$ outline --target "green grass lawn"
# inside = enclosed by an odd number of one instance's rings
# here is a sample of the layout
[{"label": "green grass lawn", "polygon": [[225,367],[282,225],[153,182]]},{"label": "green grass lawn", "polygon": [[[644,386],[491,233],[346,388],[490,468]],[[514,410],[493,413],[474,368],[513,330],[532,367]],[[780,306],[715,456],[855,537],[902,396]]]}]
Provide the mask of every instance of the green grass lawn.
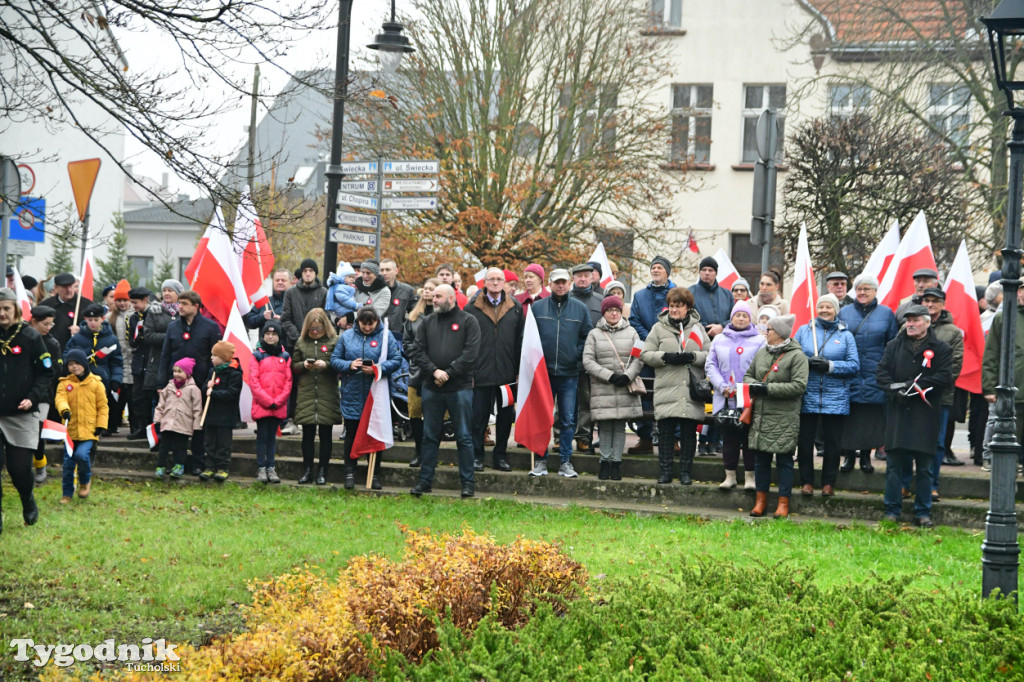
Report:
[{"label": "green grass lawn", "polygon": [[667,582],[672,567],[695,565],[705,557],[748,567],[788,562],[793,568],[813,568],[821,588],[901,576],[913,576],[913,586],[934,593],[980,593],[980,533],[943,528],[933,532],[860,525],[846,527],[814,522],[710,522],[697,519],[608,514],[579,507],[554,508],[500,501],[373,496],[307,488],[140,484],[96,482],[91,499],[59,506],[59,482],[50,482],[37,493],[41,511],[37,527],[23,527],[16,492],[5,484],[5,530],[0,539],[0,637],[0,673],[17,673],[8,644],[14,638],[29,637],[40,643],[98,642],[108,637],[135,642],[145,637],[197,642],[239,626],[238,605],[248,603],[247,581],[267,578],[307,564],[333,574],[352,556],[369,553],[400,557],[403,544],[401,525],[456,533],[465,526],[505,542],[520,536],[560,543],[565,551],[588,568],[594,590],[612,592],[639,581],[654,585]]}]

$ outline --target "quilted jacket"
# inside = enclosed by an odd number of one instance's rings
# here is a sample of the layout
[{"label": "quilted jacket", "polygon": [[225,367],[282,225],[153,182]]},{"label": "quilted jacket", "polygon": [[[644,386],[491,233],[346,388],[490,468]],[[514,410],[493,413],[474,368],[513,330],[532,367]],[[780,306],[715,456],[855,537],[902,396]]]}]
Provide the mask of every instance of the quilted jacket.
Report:
[{"label": "quilted jacket", "polygon": [[[690,397],[689,383],[691,367],[700,378],[704,378],[704,367],[711,341],[704,330],[699,313],[695,310],[691,310],[684,322],[682,333],[670,320],[668,310],[662,313],[648,335],[641,356],[643,363],[653,368],[655,373],[654,407],[656,420],[668,418],[682,418],[703,421],[705,417],[705,407],[703,402],[695,402]],[[695,360],[691,365],[670,365],[665,363],[663,357],[666,352],[676,353],[683,350],[694,352]],[[695,329],[700,338],[700,344],[688,337]],[[684,346],[680,346],[681,340],[685,341]]]},{"label": "quilted jacket", "polygon": [[827,321],[816,318],[811,322],[800,327],[794,338],[808,357],[815,355],[814,335],[810,325],[814,323],[817,340],[817,354],[829,360],[830,367],[827,373],[809,369],[806,389],[802,404],[802,413],[844,415],[849,414],[851,387],[860,367],[855,339],[843,322],[837,320]]},{"label": "quilted jacket", "polygon": [[[639,336],[624,317],[614,328],[602,317],[588,335],[583,352],[583,368],[591,377],[591,393],[590,406],[592,419],[596,421],[634,419],[642,416],[640,397],[629,393],[628,387],[618,387],[608,383],[613,373],[624,373],[632,380],[638,375],[643,366],[642,361],[629,355]],[[619,361],[625,365],[625,372]]]},{"label": "quilted jacket", "polygon": [[796,448],[799,432],[801,404],[807,386],[808,374],[807,358],[800,346],[794,339],[774,353],[766,344],[758,351],[744,378],[744,383],[767,383],[767,395],[755,397],[753,404],[753,417],[748,440],[750,449],[771,453],[792,452]]}]

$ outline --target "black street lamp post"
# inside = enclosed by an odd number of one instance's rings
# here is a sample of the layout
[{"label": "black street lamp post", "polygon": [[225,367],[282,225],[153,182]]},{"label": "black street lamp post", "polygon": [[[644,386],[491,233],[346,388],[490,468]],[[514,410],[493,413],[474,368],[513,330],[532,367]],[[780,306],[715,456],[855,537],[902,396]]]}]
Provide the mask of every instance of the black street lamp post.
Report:
[{"label": "black street lamp post", "polygon": [[[981,19],[987,28],[995,71],[996,84],[1006,95],[1009,109],[1003,113],[1014,121],[1009,143],[1010,157],[1007,192],[1006,242],[1002,252],[1001,282],[1003,293],[999,376],[990,449],[992,456],[989,511],[986,518],[985,540],[982,545],[983,596],[988,596],[998,589],[1000,595],[1017,599],[1019,555],[1015,501],[1017,469],[1020,446],[1016,439],[1015,408],[1015,346],[1017,319],[1017,293],[1020,286],[1021,228],[1022,193],[1024,189],[1024,108],[1014,105],[1013,92],[1024,89],[1024,80],[1014,80],[1014,54],[1024,43],[1024,0],[1003,0],[989,16]],[[1007,47],[1011,51],[1008,65]]]},{"label": "black street lamp post", "polygon": [[[325,234],[324,239],[324,261],[323,276],[325,280],[337,268],[337,244],[331,240],[331,232],[336,226],[337,197],[343,175],[341,165],[345,101],[349,76],[350,29],[353,0],[340,0],[331,142],[329,165],[324,174],[328,179]],[[382,23],[382,31],[368,47],[379,51],[381,66],[386,71],[393,71],[397,69],[404,54],[415,51],[408,39],[402,33],[404,26],[395,20],[395,0],[391,1],[391,21]]]}]

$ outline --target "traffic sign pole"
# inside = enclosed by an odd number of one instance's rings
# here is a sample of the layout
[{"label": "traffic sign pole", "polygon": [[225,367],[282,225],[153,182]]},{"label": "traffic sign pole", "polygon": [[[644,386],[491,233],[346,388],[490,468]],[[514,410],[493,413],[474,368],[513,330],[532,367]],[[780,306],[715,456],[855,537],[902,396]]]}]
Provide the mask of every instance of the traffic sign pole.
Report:
[{"label": "traffic sign pole", "polygon": [[379,264],[381,257],[382,225],[383,209],[383,168],[384,164],[382,159],[379,159],[377,165],[378,169],[377,182],[377,217],[376,236],[375,253],[376,259]]},{"label": "traffic sign pole", "polygon": [[2,195],[0,199],[0,262],[6,267],[8,252],[9,223],[12,212],[12,207],[20,197],[20,176],[17,166],[13,160],[7,157],[0,157],[0,191]]}]

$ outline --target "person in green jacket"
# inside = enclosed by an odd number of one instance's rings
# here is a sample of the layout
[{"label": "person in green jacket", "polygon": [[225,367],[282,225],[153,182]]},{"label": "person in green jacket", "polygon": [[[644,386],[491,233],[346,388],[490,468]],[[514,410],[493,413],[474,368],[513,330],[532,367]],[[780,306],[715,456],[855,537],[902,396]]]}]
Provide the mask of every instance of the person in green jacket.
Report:
[{"label": "person in green jacket", "polygon": [[[999,382],[999,371],[1001,351],[1001,341],[1003,322],[1003,313],[1001,308],[993,317],[990,329],[986,336],[982,362],[982,392],[991,409],[983,440],[985,444],[983,452],[984,462],[981,468],[986,471],[991,469],[991,454],[987,447],[991,440],[993,424],[995,418],[996,388]],[[1024,386],[1024,362],[1020,359],[1024,351],[1024,284],[1017,292],[1017,320],[1014,343],[1017,359],[1014,365],[1014,385],[1019,389]],[[1020,444],[1024,435],[1024,390],[1018,390],[1014,396],[1014,401],[1016,420],[1016,441]],[[1024,463],[1024,455],[1020,460]]]},{"label": "person in green jacket", "polygon": [[795,320],[795,315],[784,315],[771,318],[766,331],[767,343],[758,350],[744,378],[744,383],[749,384],[749,394],[753,399],[753,412],[748,441],[755,458],[755,482],[756,500],[750,516],[763,517],[767,504],[767,495],[771,480],[771,464],[774,457],[778,471],[779,499],[774,518],[787,518],[793,479],[793,454],[798,441],[802,400],[808,382],[808,360],[801,347],[790,338]]}]

